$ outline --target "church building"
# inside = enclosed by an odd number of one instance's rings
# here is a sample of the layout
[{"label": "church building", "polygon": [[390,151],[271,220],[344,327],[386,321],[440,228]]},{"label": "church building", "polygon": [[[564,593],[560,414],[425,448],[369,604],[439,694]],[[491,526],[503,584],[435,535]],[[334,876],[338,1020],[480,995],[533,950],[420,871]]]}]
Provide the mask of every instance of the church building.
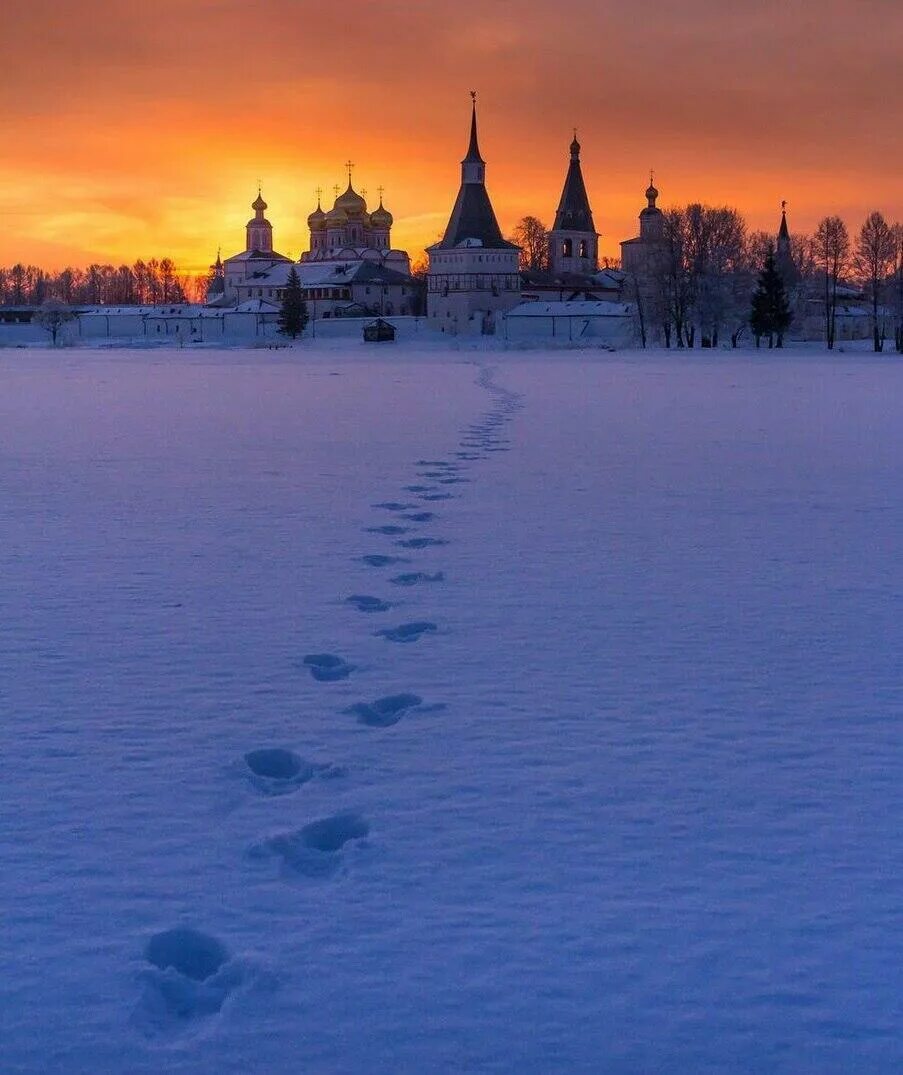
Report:
[{"label": "church building", "polygon": [[650,184],[646,191],[647,205],[639,214],[640,236],[621,242],[621,262],[623,271],[637,277],[647,277],[655,273],[663,253],[665,237],[665,223],[663,211],[656,204],[659,194],[650,175]]},{"label": "church building", "polygon": [[317,208],[309,215],[310,249],[296,262],[274,250],[272,225],[266,217],[267,204],[260,193],[252,206],[255,215],[246,226],[246,250],[221,262],[218,256],[208,291],[208,305],[272,315],[279,310],[292,266],[297,270],[310,314],[315,318],[411,315],[421,311],[421,286],[411,277],[409,256],[405,251],[392,249],[390,239],[393,217],[380,200],[378,208],[369,213],[364,196],[353,189],[349,162],[347,190],[337,196],[331,211],[324,212],[318,198]]},{"label": "church building", "polygon": [[410,261],[407,252],[391,248],[391,229],[394,223],[393,216],[384,206],[381,187],[379,205],[373,212],[369,212],[365,196],[353,189],[351,176],[352,164],[349,160],[346,164],[348,175],[348,186],[342,194],[336,186],[336,197],[332,208],[328,212],[322,209],[318,191],[318,207],[307,217],[310,235],[309,250],[301,255],[300,262],[330,262],[369,261],[406,276],[410,276]]},{"label": "church building", "polygon": [[598,246],[599,242],[580,161],[581,146],[575,133],[569,148],[570,159],[552,229],[548,233],[548,264],[546,268],[528,268],[522,272],[522,291],[524,299],[548,302],[579,302],[620,301],[624,275],[617,269],[599,270]]},{"label": "church building", "polygon": [[581,147],[575,132],[574,138],[570,146],[570,162],[553,227],[549,233],[549,252],[550,270],[555,277],[571,273],[590,275],[598,272],[598,235],[596,231],[580,163]]},{"label": "church building", "polygon": [[[217,305],[234,305],[239,299],[239,286],[250,278],[268,273],[277,266],[291,264],[290,258],[274,250],[273,239],[273,226],[264,215],[268,207],[259,189],[258,196],[252,204],[255,216],[246,224],[246,245],[244,251],[226,259],[221,266],[222,287],[217,284]],[[218,268],[216,276],[221,275]]]},{"label": "church building", "polygon": [[480,154],[477,129],[476,95],[472,94],[473,100],[469,146],[462,164],[461,185],[443,239],[428,248],[427,312],[431,329],[452,334],[487,334],[495,331],[496,318],[516,306],[520,300],[519,247],[503,238],[485,184],[485,162]]}]

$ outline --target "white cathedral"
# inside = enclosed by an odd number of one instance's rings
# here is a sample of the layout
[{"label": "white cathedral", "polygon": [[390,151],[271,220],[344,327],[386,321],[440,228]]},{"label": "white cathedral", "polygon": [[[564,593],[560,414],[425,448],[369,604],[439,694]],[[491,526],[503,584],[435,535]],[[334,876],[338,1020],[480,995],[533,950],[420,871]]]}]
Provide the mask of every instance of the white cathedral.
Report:
[{"label": "white cathedral", "polygon": [[353,189],[349,162],[347,190],[336,196],[333,207],[325,213],[319,201],[308,219],[310,237],[309,248],[297,262],[274,250],[273,227],[265,215],[268,207],[260,192],[251,207],[255,216],[247,223],[245,250],[222,261],[218,256],[208,294],[208,305],[267,315],[278,312],[292,266],[297,271],[309,312],[313,318],[383,315],[408,315],[417,313],[420,289],[411,276],[409,254],[391,246],[392,214],[384,207],[381,193],[378,207],[370,213],[364,196]]}]

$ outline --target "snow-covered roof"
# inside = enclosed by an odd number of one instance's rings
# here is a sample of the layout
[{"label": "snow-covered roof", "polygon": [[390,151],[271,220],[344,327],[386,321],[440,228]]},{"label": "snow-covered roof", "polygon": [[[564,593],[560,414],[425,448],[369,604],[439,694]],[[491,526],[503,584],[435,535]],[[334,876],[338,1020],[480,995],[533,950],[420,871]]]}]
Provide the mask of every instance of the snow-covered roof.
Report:
[{"label": "snow-covered roof", "polygon": [[250,299],[236,306],[229,312],[242,313],[278,313],[280,308],[278,305],[259,298]]},{"label": "snow-covered roof", "polygon": [[224,266],[251,261],[269,262],[273,264],[284,263],[288,263],[292,260],[284,255],[275,251],[265,252],[257,250],[243,251],[224,260]]},{"label": "snow-covered roof", "polygon": [[198,316],[205,308],[204,304],[184,303],[169,303],[153,305],[76,305],[71,308],[72,312],[82,316],[130,316],[159,317],[189,317]]},{"label": "snow-covered roof", "polygon": [[512,309],[507,316],[512,317],[526,316],[539,317],[629,317],[633,312],[632,306],[628,304],[599,301],[557,301],[555,302],[525,302]]},{"label": "snow-covered roof", "polygon": [[[294,263],[302,287],[339,286],[352,283],[408,284],[412,282],[410,276],[369,260],[351,261],[332,261]],[[237,283],[236,287],[285,287],[292,265],[281,264]]]},{"label": "snow-covered roof", "polygon": [[626,273],[621,270],[607,268],[601,270],[595,274],[595,279],[604,285],[614,288],[619,288],[623,283],[626,277]]}]

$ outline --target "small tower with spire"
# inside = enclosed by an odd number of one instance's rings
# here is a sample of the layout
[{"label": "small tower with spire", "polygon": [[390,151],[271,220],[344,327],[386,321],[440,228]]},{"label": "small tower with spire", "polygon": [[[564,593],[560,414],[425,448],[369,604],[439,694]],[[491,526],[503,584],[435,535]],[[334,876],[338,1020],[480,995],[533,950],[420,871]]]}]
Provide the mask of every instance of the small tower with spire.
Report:
[{"label": "small tower with spire", "polygon": [[251,252],[258,252],[264,254],[273,253],[273,230],[272,225],[266,218],[264,214],[268,207],[262,196],[262,192],[259,186],[257,197],[251,207],[255,215],[247,224],[246,233],[246,251]]},{"label": "small tower with spire", "polygon": [[461,184],[443,239],[428,248],[429,266],[427,281],[427,313],[431,328],[450,334],[479,334],[494,332],[497,317],[519,303],[521,286],[519,267],[520,248],[502,236],[485,184],[486,165],[479,149],[476,106],[476,92],[471,92],[472,108],[469,145],[461,166]]},{"label": "small tower with spire", "polygon": [[640,238],[647,243],[661,242],[664,237],[664,216],[662,212],[657,206],[657,200],[659,196],[659,192],[654,183],[654,172],[650,170],[650,182],[645,194],[647,201],[647,206],[640,212]]},{"label": "small tower with spire", "polygon": [[224,267],[221,255],[221,249],[218,249],[215,263],[210,266],[210,275],[208,278],[206,298],[208,302],[221,297],[225,290],[225,282]]},{"label": "small tower with spire", "polygon": [[598,234],[596,230],[583,176],[580,159],[581,146],[575,129],[573,140],[570,146],[570,161],[553,227],[549,234],[550,270],[557,275],[574,274],[593,275],[598,269]]},{"label": "small tower with spire", "polygon": [[781,204],[781,220],[777,237],[775,251],[775,263],[786,285],[790,285],[796,281],[797,273],[793,258],[790,233],[788,228],[786,211],[787,203],[784,199]]},{"label": "small tower with spire", "polygon": [[645,193],[647,204],[639,214],[639,236],[621,242],[621,259],[623,271],[638,277],[649,277],[656,272],[661,261],[665,236],[665,219],[662,210],[657,207],[659,192],[654,183],[654,173],[650,171],[649,185]]}]

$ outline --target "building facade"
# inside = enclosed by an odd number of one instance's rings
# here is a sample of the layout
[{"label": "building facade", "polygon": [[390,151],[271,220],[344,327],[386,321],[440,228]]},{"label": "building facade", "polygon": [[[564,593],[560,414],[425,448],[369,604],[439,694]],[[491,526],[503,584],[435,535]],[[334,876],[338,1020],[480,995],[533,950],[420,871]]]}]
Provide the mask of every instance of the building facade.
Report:
[{"label": "building facade", "polygon": [[485,185],[486,164],[479,151],[475,98],[474,94],[468,151],[462,162],[461,182],[457,198],[442,240],[428,248],[429,266],[427,278],[427,314],[431,327],[443,333],[473,335],[495,332],[497,318],[519,303],[521,284],[519,269],[520,248],[503,238]]},{"label": "building facade", "polygon": [[[291,263],[291,259],[275,251],[273,241],[273,226],[264,215],[268,207],[259,190],[257,199],[252,203],[253,217],[246,226],[246,250],[221,262],[219,256],[214,271],[215,290],[212,297],[217,305],[230,306],[239,302],[239,286],[250,277],[268,272],[278,265]],[[212,298],[208,292],[208,302]]]},{"label": "building facade", "polygon": [[278,264],[262,272],[253,274],[236,286],[238,303],[257,301],[271,305],[277,311],[281,305],[290,271],[294,266],[301,284],[302,294],[311,318],[328,318],[374,316],[412,316],[422,313],[422,285],[408,274],[397,272],[380,262],[358,259],[339,261],[313,261],[294,264]]},{"label": "building facade", "polygon": [[368,261],[380,263],[387,268],[404,275],[410,275],[410,262],[408,253],[391,247],[391,230],[394,222],[393,215],[384,207],[381,189],[379,205],[373,212],[369,211],[365,197],[353,189],[349,164],[348,187],[343,193],[337,195],[333,206],[327,213],[323,210],[318,196],[317,208],[307,217],[310,235],[309,250],[300,257],[301,263],[316,262]]},{"label": "building facade", "polygon": [[382,202],[371,214],[364,197],[352,188],[349,165],[349,184],[328,213],[323,211],[320,201],[308,218],[310,248],[296,263],[274,249],[272,225],[265,215],[267,204],[260,193],[252,206],[255,215],[246,226],[246,250],[213,265],[207,296],[207,305],[218,308],[246,307],[248,303],[263,304],[263,310],[279,311],[291,267],[296,268],[312,318],[381,315],[413,316],[423,311],[422,285],[411,276],[408,253],[392,248],[390,241],[393,218]]},{"label": "building facade", "polygon": [[575,133],[574,138],[570,146],[570,161],[553,227],[549,233],[549,270],[555,276],[566,274],[592,275],[598,271],[598,244],[599,236],[596,230],[583,176],[580,159],[581,147]]},{"label": "building facade", "polygon": [[656,206],[659,193],[650,176],[650,184],[646,191],[647,205],[639,214],[639,236],[621,242],[621,267],[624,272],[639,277],[653,275],[660,264],[665,245],[665,223],[663,211]]}]

